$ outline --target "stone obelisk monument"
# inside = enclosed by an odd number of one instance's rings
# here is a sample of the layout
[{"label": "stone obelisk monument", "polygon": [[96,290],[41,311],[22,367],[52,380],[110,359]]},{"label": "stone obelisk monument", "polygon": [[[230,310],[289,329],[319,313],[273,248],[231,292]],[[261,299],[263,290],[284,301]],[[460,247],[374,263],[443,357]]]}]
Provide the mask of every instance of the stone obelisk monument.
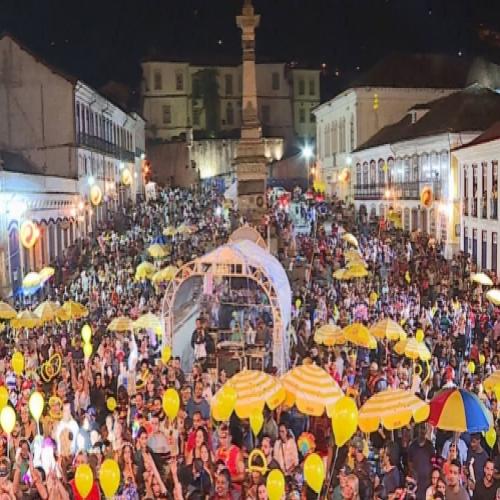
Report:
[{"label": "stone obelisk monument", "polygon": [[242,12],[236,19],[238,27],[242,30],[243,66],[242,81],[243,85],[242,94],[242,118],[241,137],[238,147],[235,161],[238,186],[238,208],[241,214],[245,215],[250,221],[255,223],[259,222],[266,211],[266,196],[267,164],[261,126],[258,118],[255,58],[255,31],[260,22],[260,16],[255,14],[251,0],[245,0]]}]

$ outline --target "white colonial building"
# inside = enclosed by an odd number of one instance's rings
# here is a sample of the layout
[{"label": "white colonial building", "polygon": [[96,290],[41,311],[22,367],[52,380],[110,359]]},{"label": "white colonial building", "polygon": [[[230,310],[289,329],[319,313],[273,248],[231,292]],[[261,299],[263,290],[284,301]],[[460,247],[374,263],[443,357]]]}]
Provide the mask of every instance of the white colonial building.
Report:
[{"label": "white colonial building", "polygon": [[500,81],[498,74],[498,67],[479,60],[467,62],[457,58],[434,55],[405,55],[395,54],[384,59],[351,85],[349,89],[317,107],[313,112],[316,117],[316,143],[319,178],[327,184],[328,192],[343,199],[351,199],[353,180],[349,174],[352,163],[352,151],[367,141],[381,129],[402,119],[412,107],[443,97],[474,82],[482,82],[490,84]]},{"label": "white colonial building", "polygon": [[480,269],[499,272],[498,239],[500,232],[498,188],[498,171],[500,156],[500,124],[496,123],[473,141],[453,151],[459,162],[461,211],[462,215],[460,229],[460,249],[471,256],[473,262]]},{"label": "white colonial building", "polygon": [[[142,135],[137,129],[144,126],[144,120],[137,115],[125,111],[84,82],[70,76],[46,63],[10,35],[0,37],[0,128],[0,149],[20,154],[46,174],[70,178],[79,181],[79,190],[90,212],[91,208],[88,204],[90,185],[97,184],[103,192],[103,202],[94,213],[97,221],[103,220],[112,211],[130,199],[135,200],[136,184],[141,175],[136,166],[136,138]],[[129,169],[133,182],[127,186],[122,183],[121,173],[125,168]]]},{"label": "white colonial building", "polygon": [[[452,155],[453,150],[471,141],[492,124],[500,113],[500,95],[493,91],[477,86],[473,86],[424,105],[416,106],[398,123],[385,127],[352,154],[352,171],[355,207],[362,214],[387,218],[389,213],[399,215],[404,230],[419,231],[432,235],[445,244],[446,256],[451,257],[459,248],[460,224],[460,197],[458,163]],[[420,199],[422,190],[428,186],[432,191],[434,203],[429,207],[422,206]]]}]

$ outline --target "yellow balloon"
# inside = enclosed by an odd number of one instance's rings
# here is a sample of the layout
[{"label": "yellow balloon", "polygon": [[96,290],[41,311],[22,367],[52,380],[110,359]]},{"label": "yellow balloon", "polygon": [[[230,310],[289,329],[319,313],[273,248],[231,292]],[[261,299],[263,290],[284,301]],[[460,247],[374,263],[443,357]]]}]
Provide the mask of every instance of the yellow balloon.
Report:
[{"label": "yellow balloon", "polygon": [[110,412],[112,412],[116,409],[117,403],[115,398],[113,397],[109,397],[107,400],[107,407]]},{"label": "yellow balloon", "polygon": [[88,343],[85,343],[83,347],[83,350],[85,358],[88,359],[91,357],[93,351],[93,347],[92,344]]},{"label": "yellow balloon", "polygon": [[262,412],[256,411],[250,415],[250,426],[254,435],[257,436],[263,427],[264,419]]},{"label": "yellow balloon", "polygon": [[92,489],[94,480],[92,470],[88,464],[82,464],[77,467],[75,474],[75,485],[78,492],[83,499],[87,498],[87,497]]},{"label": "yellow balloon", "polygon": [[7,388],[4,386],[0,386],[0,410],[4,407],[5,407],[8,402],[9,398],[9,394]]},{"label": "yellow balloon", "polygon": [[304,477],[306,482],[312,490],[319,494],[323,485],[325,477],[325,472],[324,463],[320,456],[315,453],[310,453],[306,458],[304,465]]},{"label": "yellow balloon", "polygon": [[226,386],[221,389],[219,396],[219,403],[220,407],[224,414],[230,415],[234,410],[237,397],[237,394],[234,388],[229,386]]},{"label": "yellow balloon", "polygon": [[417,329],[416,334],[416,339],[419,343],[424,341],[424,333],[422,329]]},{"label": "yellow balloon", "polygon": [[41,393],[36,391],[31,394],[29,401],[29,407],[31,414],[37,423],[39,421],[44,409],[44,399]]},{"label": "yellow balloon", "polygon": [[25,365],[24,355],[20,352],[15,352],[12,357],[12,362],[11,360],[12,368],[13,370],[16,375],[21,375],[24,370],[24,363]]},{"label": "yellow balloon", "polygon": [[84,344],[86,344],[90,343],[91,338],[92,334],[92,330],[90,326],[91,325],[86,324],[82,327],[81,334],[82,338],[84,342]]},{"label": "yellow balloon", "polygon": [[278,469],[272,469],[267,478],[266,485],[267,492],[270,500],[281,500],[284,494],[285,490],[285,480],[282,472]]},{"label": "yellow balloon", "polygon": [[407,339],[407,333],[404,331],[403,330],[400,334],[400,341],[403,341]]},{"label": "yellow balloon", "polygon": [[474,361],[470,361],[467,366],[468,371],[470,374],[474,374],[475,372],[476,367]]},{"label": "yellow balloon", "polygon": [[178,392],[174,388],[170,388],[164,393],[162,403],[163,409],[166,415],[171,419],[175,418],[178,413],[180,405],[180,401]]},{"label": "yellow balloon", "polygon": [[354,400],[347,396],[345,396],[338,400],[333,409],[332,426],[335,438],[335,442],[338,447],[343,446],[353,435],[356,431],[358,423],[358,409]]},{"label": "yellow balloon", "polygon": [[498,385],[494,387],[494,391],[496,398],[497,401],[500,401],[500,386]]},{"label": "yellow balloon", "polygon": [[99,471],[99,479],[101,487],[104,493],[106,498],[112,498],[117,491],[120,484],[121,476],[120,470],[118,465],[116,461],[112,459],[106,459],[102,464]]},{"label": "yellow balloon", "polygon": [[171,358],[171,348],[170,346],[166,346],[162,349],[161,354],[161,359],[164,364],[167,364]]},{"label": "yellow balloon", "polygon": [[479,362],[482,367],[485,363],[486,359],[484,354],[480,354],[479,357]]},{"label": "yellow balloon", "polygon": [[[267,471],[267,460],[263,452],[258,448],[254,448],[251,452],[248,457],[248,472],[259,472],[263,475],[265,475]],[[263,466],[255,465],[253,460],[256,456],[260,457]]]},{"label": "yellow balloon", "polygon": [[496,432],[494,427],[491,427],[485,434],[485,438],[486,442],[491,449],[492,449],[496,442],[496,436],[497,438]]},{"label": "yellow balloon", "polygon": [[16,420],[16,415],[14,410],[9,404],[1,410],[0,415],[0,424],[5,432],[10,435],[15,426]]}]

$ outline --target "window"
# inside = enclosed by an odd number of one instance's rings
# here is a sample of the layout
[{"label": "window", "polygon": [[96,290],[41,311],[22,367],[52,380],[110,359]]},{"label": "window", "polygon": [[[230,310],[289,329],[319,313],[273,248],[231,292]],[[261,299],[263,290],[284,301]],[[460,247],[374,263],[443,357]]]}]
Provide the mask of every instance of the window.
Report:
[{"label": "window", "polygon": [[225,91],[226,95],[233,95],[233,75],[229,74],[226,74],[225,77]]},{"label": "window", "polygon": [[325,152],[325,157],[329,157],[331,155],[331,151],[330,132],[330,124],[326,124],[324,132]]},{"label": "window", "polygon": [[350,146],[350,151],[353,151],[355,148],[355,134],[354,121],[354,117],[355,116],[351,115],[350,122],[350,141],[349,148]]},{"label": "window", "polygon": [[306,119],[306,115],[305,110],[304,108],[300,108],[299,111],[299,123],[305,123]]},{"label": "window", "polygon": [[298,83],[298,94],[301,95],[305,95],[305,81],[302,79],[300,79]]},{"label": "window", "polygon": [[233,125],[234,123],[234,113],[233,104],[230,102],[228,102],[226,108],[226,121],[228,125]]},{"label": "window", "polygon": [[163,123],[166,124],[170,124],[172,120],[171,113],[171,106],[169,105],[163,105],[162,108],[162,115]]},{"label": "window", "polygon": [[432,180],[430,165],[429,154],[425,153],[420,156],[420,166],[421,176],[423,181],[428,181]]},{"label": "window", "polygon": [[154,90],[161,90],[162,88],[162,76],[161,71],[157,70],[154,73]]},{"label": "window", "polygon": [[416,182],[420,181],[419,180],[419,170],[418,157],[415,153],[415,155],[413,155],[411,160],[412,166],[412,180]]},{"label": "window", "polygon": [[193,125],[196,126],[200,126],[200,120],[201,114],[200,109],[193,109]]},{"label": "window", "polygon": [[272,75],[272,90],[279,90],[280,88],[280,76],[278,72],[273,72]]},{"label": "window", "polygon": [[361,166],[358,162],[356,165],[356,183],[359,187],[362,183]]},{"label": "window", "polygon": [[80,133],[80,104],[78,103],[76,103],[76,128],[77,134]]},{"label": "window", "polygon": [[175,75],[175,79],[176,89],[178,91],[182,91],[184,87],[184,81],[183,74],[181,71],[177,71]]},{"label": "window", "polygon": [[268,105],[264,105],[261,107],[262,123],[265,124],[269,124],[271,120],[270,119],[270,106]]},{"label": "window", "polygon": [[309,82],[309,95],[313,96],[314,94],[315,96],[315,81],[314,79],[310,79]]},{"label": "window", "polygon": [[334,121],[332,125],[331,135],[332,137],[332,151],[334,154],[338,152],[338,126],[337,121]]},{"label": "window", "polygon": [[497,270],[497,232],[493,232],[492,235],[491,257],[491,270],[495,272],[496,274]]},{"label": "window", "polygon": [[195,99],[197,99],[201,97],[201,92],[200,83],[199,79],[195,78],[193,78],[192,83],[192,97]]},{"label": "window", "polygon": [[342,153],[346,151],[346,123],[345,118],[340,119],[339,132],[339,152]]},{"label": "window", "polygon": [[371,184],[375,184],[377,180],[376,178],[377,174],[376,169],[376,163],[373,159],[370,163],[370,174],[369,183]]},{"label": "window", "polygon": [[379,159],[378,164],[378,184],[382,184],[385,183],[385,178],[386,164],[384,160],[383,159]]}]

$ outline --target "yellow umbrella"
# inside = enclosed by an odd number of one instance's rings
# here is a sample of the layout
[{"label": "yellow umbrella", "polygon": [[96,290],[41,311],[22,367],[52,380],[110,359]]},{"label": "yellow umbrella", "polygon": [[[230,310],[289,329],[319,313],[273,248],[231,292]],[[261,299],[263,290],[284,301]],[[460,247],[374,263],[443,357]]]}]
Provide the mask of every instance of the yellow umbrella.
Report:
[{"label": "yellow umbrella", "polygon": [[375,432],[382,425],[389,430],[399,429],[408,425],[413,416],[414,421],[417,423],[427,420],[430,410],[429,405],[409,391],[398,389],[389,389],[378,393],[369,398],[359,410],[358,424],[361,430],[365,433]]},{"label": "yellow umbrella", "polygon": [[244,370],[239,372],[226,382],[225,386],[233,387],[236,392],[237,396],[235,407],[235,411],[239,418],[249,418],[255,412],[262,413],[265,404],[272,410],[276,409],[285,399],[285,390],[280,380],[272,376],[261,371],[253,370]]},{"label": "yellow umbrella", "polygon": [[42,320],[35,314],[29,310],[24,310],[19,312],[16,318],[11,321],[11,325],[15,328],[34,328],[42,325]]},{"label": "yellow umbrella", "polygon": [[349,274],[348,275],[349,271],[350,270],[342,268],[337,270],[333,273],[333,277],[336,279],[341,280],[346,280],[350,279]]},{"label": "yellow umbrella", "polygon": [[152,277],[152,281],[155,283],[159,283],[163,282],[170,281],[174,278],[178,271],[178,267],[172,265],[165,268],[164,268],[155,273]]},{"label": "yellow umbrella", "polygon": [[495,371],[490,375],[483,381],[483,385],[486,391],[490,392],[495,391],[496,388],[500,386],[500,371]]},{"label": "yellow umbrella", "polygon": [[424,342],[418,342],[415,337],[410,337],[407,341],[404,352],[405,356],[410,359],[415,360],[419,359],[423,361],[429,361],[431,358],[431,354]]},{"label": "yellow umbrella", "polygon": [[302,365],[294,368],[285,374],[281,379],[286,392],[286,403],[289,405],[295,404],[300,412],[312,416],[321,416],[326,410],[328,417],[332,416],[333,408],[338,400],[344,395],[338,385],[326,371],[316,365],[311,364],[309,365]]},{"label": "yellow umbrella", "polygon": [[121,332],[132,331],[134,327],[134,323],[129,317],[121,316],[113,319],[110,323],[107,328],[108,330],[116,332]]},{"label": "yellow umbrella", "polygon": [[396,322],[391,319],[387,318],[380,321],[371,326],[369,330],[372,335],[377,338],[382,339],[386,338],[389,340],[399,340],[401,333],[405,334],[403,328]]},{"label": "yellow umbrella", "polygon": [[317,329],[314,334],[314,341],[319,344],[322,344],[328,346],[332,346],[340,344],[344,344],[346,340],[344,336],[340,327],[336,325],[324,325]]},{"label": "yellow umbrella", "polygon": [[62,305],[62,309],[66,312],[71,319],[79,319],[88,316],[88,309],[83,305],[77,302],[69,300]]},{"label": "yellow umbrella", "polygon": [[346,340],[357,346],[369,349],[377,349],[377,343],[376,338],[372,336],[367,327],[360,323],[354,323],[349,325],[342,330]]},{"label": "yellow umbrella", "polygon": [[486,294],[486,296],[487,300],[496,305],[500,305],[500,289],[490,289]]},{"label": "yellow umbrella", "polygon": [[482,285],[488,286],[492,286],[493,284],[492,280],[484,273],[476,273],[471,276],[471,281],[475,282]]},{"label": "yellow umbrella", "polygon": [[163,235],[169,237],[173,236],[176,234],[176,230],[175,227],[171,226],[169,226],[163,230]]},{"label": "yellow umbrella", "polygon": [[34,312],[44,323],[53,320],[57,316],[57,312],[59,308],[55,302],[48,301],[44,301],[35,308]]},{"label": "yellow umbrella", "polygon": [[156,270],[155,266],[151,263],[147,261],[143,262],[137,266],[135,276],[136,280],[139,280],[145,278],[150,278],[155,274]]},{"label": "yellow umbrella", "polygon": [[176,230],[177,233],[180,234],[190,234],[193,232],[191,228],[188,226],[184,224],[181,224]]},{"label": "yellow umbrella", "polygon": [[162,325],[161,321],[159,317],[152,313],[148,313],[140,316],[137,320],[133,322],[133,327],[137,329],[148,329],[156,331],[154,332],[162,331]]},{"label": "yellow umbrella", "polygon": [[361,260],[362,258],[361,254],[356,250],[354,249],[350,249],[343,253],[346,260],[354,260],[358,259]]},{"label": "yellow umbrella", "polygon": [[369,266],[368,265],[365,261],[360,258],[354,258],[356,259],[351,259],[347,262],[346,267],[346,268],[350,269],[354,267],[361,267],[365,268]]},{"label": "yellow umbrella", "polygon": [[39,274],[35,272],[29,272],[24,278],[22,282],[23,289],[24,288],[33,288],[39,286],[41,283],[41,278]]},{"label": "yellow umbrella", "polygon": [[13,319],[17,317],[17,313],[8,303],[1,301],[0,302],[0,319],[5,320],[9,320]]},{"label": "yellow umbrella", "polygon": [[348,243],[356,247],[360,246],[356,237],[350,233],[345,233],[342,235],[342,239]]},{"label": "yellow umbrella", "polygon": [[44,267],[38,273],[41,279],[41,282],[45,282],[46,281],[55,274],[55,269],[52,267]]},{"label": "yellow umbrella", "polygon": [[402,339],[395,344],[393,348],[394,352],[401,356],[404,356],[407,343],[408,342],[407,339]]},{"label": "yellow umbrella", "polygon": [[72,314],[62,307],[59,307],[56,311],[56,320],[61,321],[69,321],[72,319],[71,315]]},{"label": "yellow umbrella", "polygon": [[168,253],[164,247],[165,246],[163,246],[159,244],[154,244],[149,247],[148,247],[147,251],[150,256],[154,258],[162,258],[167,257]]},{"label": "yellow umbrella", "polygon": [[368,276],[368,272],[365,267],[357,265],[355,265],[347,270],[346,277],[351,278],[363,278],[367,276]]}]

